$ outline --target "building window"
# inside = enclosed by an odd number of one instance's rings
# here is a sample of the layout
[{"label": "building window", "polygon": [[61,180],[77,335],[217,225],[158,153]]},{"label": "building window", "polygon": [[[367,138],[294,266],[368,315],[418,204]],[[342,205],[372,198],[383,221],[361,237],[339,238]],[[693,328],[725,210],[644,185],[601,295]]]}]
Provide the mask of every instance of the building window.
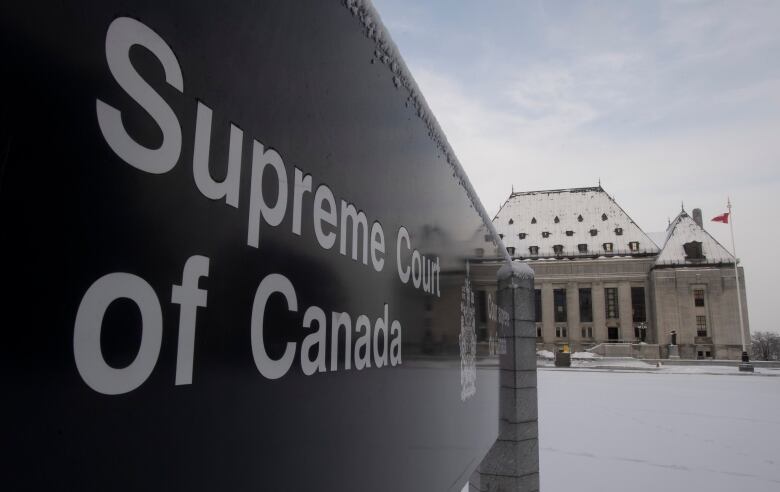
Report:
[{"label": "building window", "polygon": [[542,338],[542,326],[538,324],[537,323],[536,330],[536,334],[537,338]]},{"label": "building window", "polygon": [[592,292],[590,288],[579,288],[579,304],[580,322],[593,322],[593,313],[592,296]]},{"label": "building window", "polygon": [[537,222],[536,218],[534,217],[532,217],[531,224],[536,224]]},{"label": "building window", "polygon": [[563,254],[563,245],[553,245],[553,249],[555,254],[559,256]]},{"label": "building window", "polygon": [[590,229],[589,232],[591,236],[596,236],[598,234],[598,230],[596,229]]},{"label": "building window", "polygon": [[506,249],[508,254],[511,256],[514,256],[515,252],[515,247],[507,247]]},{"label": "building window", "polygon": [[606,214],[604,213],[602,213],[601,218],[602,221],[606,221],[608,218]]},{"label": "building window", "polygon": [[554,220],[554,224],[555,222],[556,224],[560,222],[560,220],[558,216],[555,216]]},{"label": "building window", "polygon": [[619,227],[618,227],[616,228],[615,229],[615,234],[619,236],[623,234],[623,229]]},{"label": "building window", "polygon": [[565,232],[566,236],[569,236],[570,237],[574,235],[574,231],[570,230],[568,230]]},{"label": "building window", "polygon": [[519,233],[518,236],[520,240],[521,238],[521,240],[525,239],[527,234],[525,233]]},{"label": "building window", "polygon": [[554,295],[554,308],[555,318],[554,318],[556,322],[567,322],[566,301],[566,289],[554,289],[553,293]]},{"label": "building window", "polygon": [[550,235],[550,233],[546,231],[542,232],[542,237],[544,238],[548,238]]},{"label": "building window", "polygon": [[530,254],[535,256],[538,255],[539,251],[539,246],[530,246],[529,249]]},{"label": "building window", "polygon": [[582,215],[578,215],[578,219],[577,217],[578,222],[583,222],[584,219],[583,219]]},{"label": "building window", "polygon": [[502,240],[504,236],[503,234],[499,234],[499,236]]},{"label": "building window", "polygon": [[639,243],[636,241],[632,241],[628,243],[630,251],[635,252],[639,250]]},{"label": "building window", "polygon": [[705,305],[705,291],[702,289],[694,289],[693,294],[694,292],[694,303],[696,307],[704,307]]},{"label": "building window", "polygon": [[510,218],[508,222],[510,226],[511,225],[513,224],[513,219]]},{"label": "building window", "polygon": [[567,336],[567,328],[564,324],[560,326],[556,326],[556,337],[559,338],[566,338]]},{"label": "building window", "polygon": [[686,256],[686,260],[703,260],[704,258],[702,247],[702,243],[698,241],[692,241],[684,244],[683,246]]},{"label": "building window", "polygon": [[581,332],[582,338],[593,338],[593,331],[592,326],[584,326],[581,328]]},{"label": "building window", "polygon": [[581,253],[587,253],[588,251],[588,249],[587,244],[582,243],[584,244],[578,244],[578,251]]},{"label": "building window", "polygon": [[702,337],[707,337],[707,327],[706,316],[700,315],[696,315],[697,336]]},{"label": "building window", "polygon": [[603,246],[604,251],[607,252],[612,252],[613,250],[613,243],[604,243]]},{"label": "building window", "polygon": [[639,323],[646,322],[645,287],[631,287],[632,313],[632,321]]},{"label": "building window", "polygon": [[478,319],[480,323],[487,323],[488,317],[487,291],[482,290],[477,292],[476,300],[477,307]]},{"label": "building window", "polygon": [[605,313],[607,319],[616,319],[619,317],[618,300],[618,288],[605,288]]},{"label": "building window", "polygon": [[535,322],[542,322],[542,293],[541,289],[535,289]]}]

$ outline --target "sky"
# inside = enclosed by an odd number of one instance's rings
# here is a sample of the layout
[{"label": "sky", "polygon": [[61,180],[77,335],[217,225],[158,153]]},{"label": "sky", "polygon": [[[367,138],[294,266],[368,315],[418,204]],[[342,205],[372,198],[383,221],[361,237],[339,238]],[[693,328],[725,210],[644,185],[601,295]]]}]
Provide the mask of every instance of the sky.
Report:
[{"label": "sky", "polygon": [[751,331],[780,331],[780,319],[773,308],[780,300],[776,287],[780,276],[780,229],[775,225],[780,207],[780,0],[712,1],[546,1],[374,0],[374,5],[491,217],[511,192],[593,186],[600,183],[645,232],[663,231],[684,205],[685,209],[702,208],[706,229],[730,250],[729,227],[708,219],[726,211],[727,197],[732,199],[737,255],[745,269]]}]

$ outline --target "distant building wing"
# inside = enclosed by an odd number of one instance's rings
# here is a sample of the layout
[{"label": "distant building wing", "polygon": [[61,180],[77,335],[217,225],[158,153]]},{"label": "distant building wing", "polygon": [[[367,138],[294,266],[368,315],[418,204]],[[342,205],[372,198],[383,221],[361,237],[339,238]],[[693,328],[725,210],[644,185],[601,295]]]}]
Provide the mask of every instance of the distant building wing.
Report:
[{"label": "distant building wing", "polygon": [[656,261],[656,266],[675,265],[715,264],[734,263],[733,256],[713,237],[704,229],[697,224],[686,212],[682,211],[671,223],[667,230],[666,241]]}]

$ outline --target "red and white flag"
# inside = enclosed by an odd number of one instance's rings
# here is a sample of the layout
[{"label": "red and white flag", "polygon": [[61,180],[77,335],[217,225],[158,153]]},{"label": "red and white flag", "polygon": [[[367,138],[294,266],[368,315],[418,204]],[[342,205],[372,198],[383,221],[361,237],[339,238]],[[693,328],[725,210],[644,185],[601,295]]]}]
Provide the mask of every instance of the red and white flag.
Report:
[{"label": "red and white flag", "polygon": [[728,223],[729,221],[729,214],[728,212],[717,216],[712,219],[712,221],[717,222]]}]

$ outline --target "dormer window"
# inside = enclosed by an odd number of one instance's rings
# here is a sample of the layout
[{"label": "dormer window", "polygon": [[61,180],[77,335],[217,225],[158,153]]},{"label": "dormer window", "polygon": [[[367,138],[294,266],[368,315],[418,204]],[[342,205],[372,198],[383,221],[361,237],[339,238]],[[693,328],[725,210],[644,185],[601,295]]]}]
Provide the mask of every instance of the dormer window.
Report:
[{"label": "dormer window", "polygon": [[509,225],[512,225],[514,223],[513,219],[510,218],[508,222]]},{"label": "dormer window", "polygon": [[603,244],[603,248],[605,252],[612,252],[613,250],[613,243],[609,242]]},{"label": "dormer window", "polygon": [[639,250],[639,242],[635,241],[632,241],[628,243],[630,251],[635,252]]},{"label": "dormer window", "polygon": [[536,224],[537,222],[536,218],[534,217],[532,217],[531,224]]},{"label": "dormer window", "polygon": [[587,244],[582,243],[577,245],[579,253],[587,253],[588,251],[588,249]]},{"label": "dormer window", "polygon": [[702,248],[702,243],[698,241],[691,241],[683,245],[686,255],[686,260],[703,260],[705,259]]},{"label": "dormer window", "polygon": [[530,246],[529,249],[529,253],[534,256],[538,255],[539,251],[539,246]]},{"label": "dormer window", "polygon": [[563,245],[554,245],[553,248],[553,250],[556,256],[559,256],[563,254]]},{"label": "dormer window", "polygon": [[620,236],[621,235],[623,234],[623,229],[619,227],[616,227],[614,231],[616,235]]},{"label": "dormer window", "polygon": [[554,224],[555,222],[556,224],[560,222],[560,220],[558,216],[555,216],[554,220]]},{"label": "dormer window", "polygon": [[577,217],[578,222],[583,222],[584,219],[583,219],[582,215],[578,215],[578,219]]},{"label": "dormer window", "polygon": [[519,233],[518,236],[520,240],[521,238],[521,240],[525,239],[527,234],[525,233]]},{"label": "dormer window", "polygon": [[504,236],[503,234],[499,234],[499,236],[502,240]]},{"label": "dormer window", "polygon": [[515,247],[507,247],[506,249],[509,256],[514,256],[515,252]]},{"label": "dormer window", "polygon": [[601,218],[602,221],[604,221],[608,220],[608,218],[606,214],[604,213],[602,213]]},{"label": "dormer window", "polygon": [[544,238],[548,238],[550,235],[550,233],[546,231],[542,232],[542,237]]},{"label": "dormer window", "polygon": [[596,229],[590,229],[589,233],[590,233],[591,236],[596,236],[598,234],[598,230]]},{"label": "dormer window", "polygon": [[569,236],[570,237],[574,235],[574,231],[570,230],[568,230],[565,232],[566,236]]}]

